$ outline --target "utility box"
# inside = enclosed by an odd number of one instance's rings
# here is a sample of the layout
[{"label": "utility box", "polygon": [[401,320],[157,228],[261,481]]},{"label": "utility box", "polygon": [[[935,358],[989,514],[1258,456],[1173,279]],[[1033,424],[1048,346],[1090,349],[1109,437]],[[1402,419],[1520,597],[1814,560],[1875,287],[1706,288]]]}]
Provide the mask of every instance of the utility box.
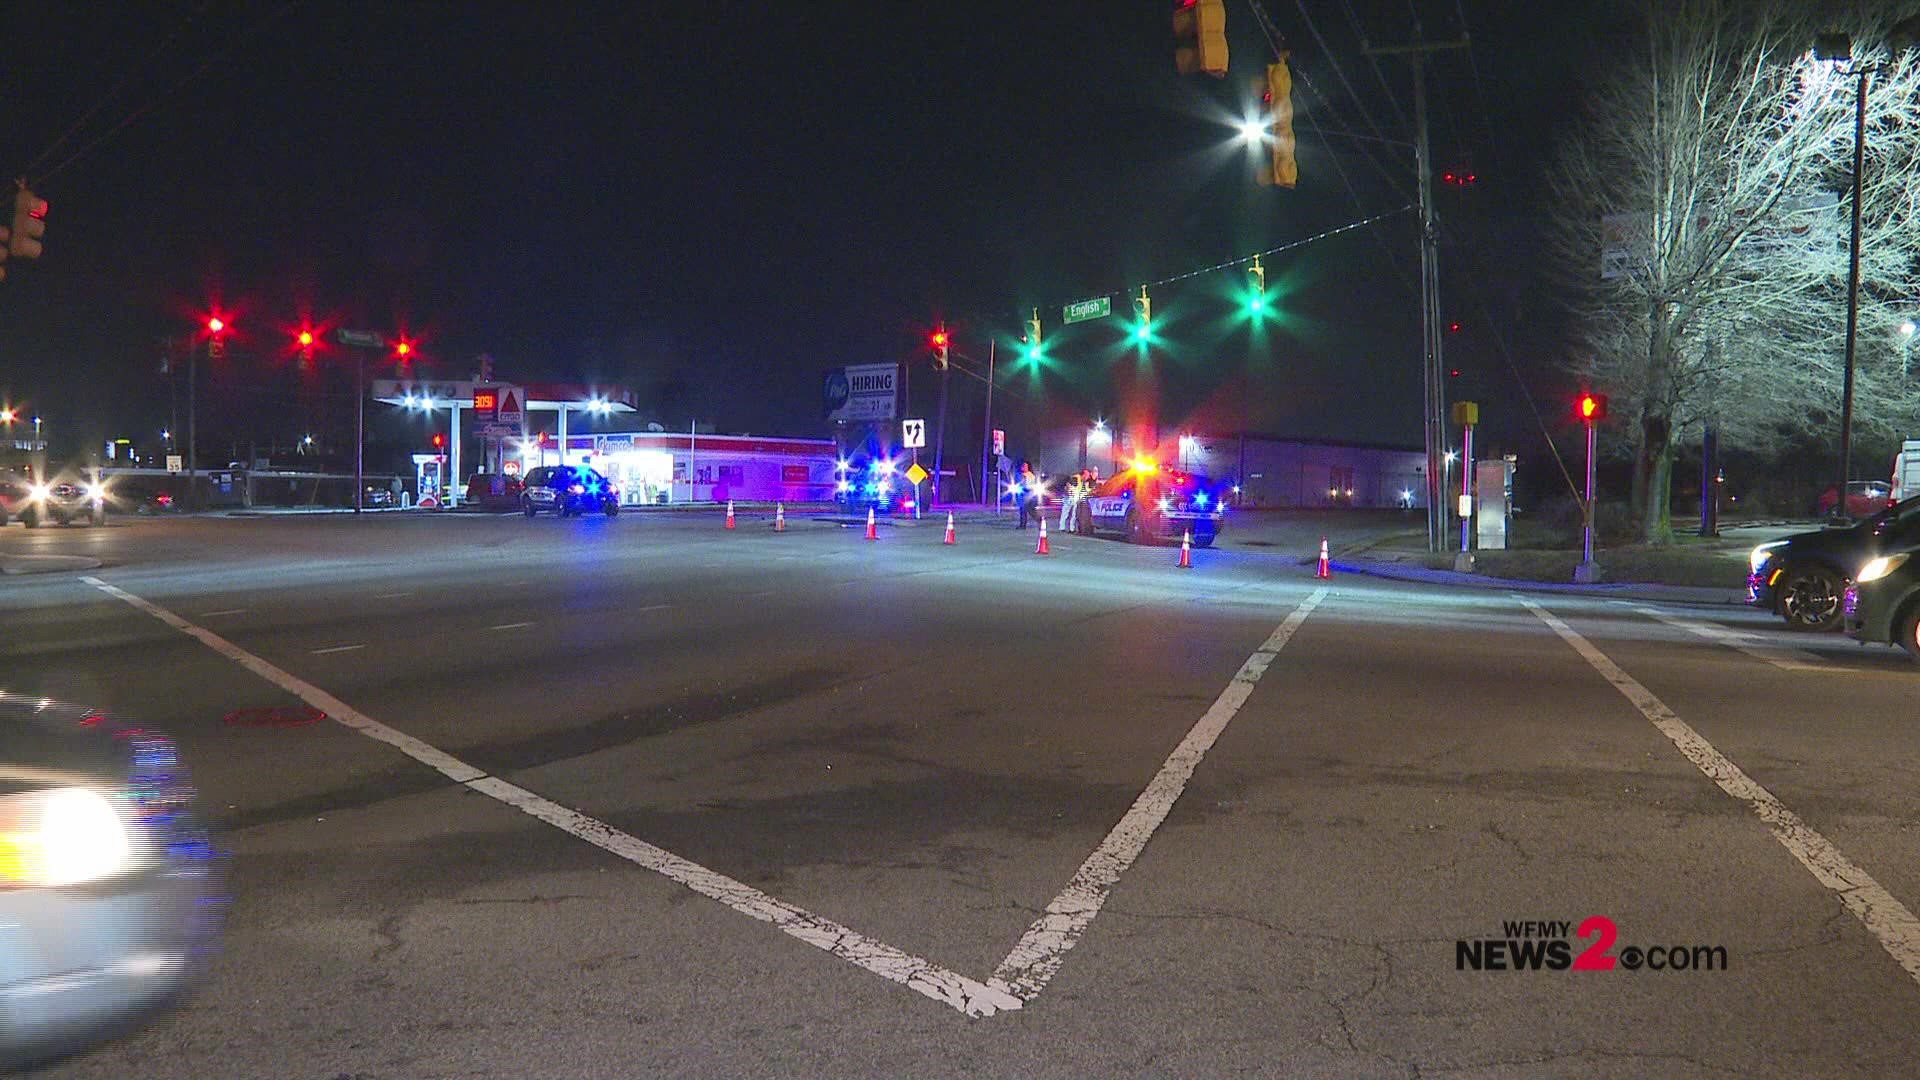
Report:
[{"label": "utility box", "polygon": [[1479,460],[1475,463],[1477,507],[1476,530],[1477,547],[1482,550],[1503,550],[1507,548],[1511,527],[1513,462],[1505,459]]}]

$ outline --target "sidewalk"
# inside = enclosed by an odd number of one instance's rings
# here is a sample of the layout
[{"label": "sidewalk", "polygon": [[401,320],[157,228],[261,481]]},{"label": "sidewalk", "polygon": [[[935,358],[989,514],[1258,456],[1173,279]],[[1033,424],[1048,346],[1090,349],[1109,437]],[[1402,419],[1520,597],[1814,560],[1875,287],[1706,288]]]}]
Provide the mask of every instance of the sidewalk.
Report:
[{"label": "sidewalk", "polygon": [[1486,589],[1584,595],[1597,597],[1714,606],[1745,605],[1745,590],[1695,586],[1666,585],[1654,583],[1616,583],[1576,584],[1496,578],[1480,574],[1432,569],[1412,563],[1342,557],[1331,560],[1331,569],[1337,573],[1357,573],[1395,580]]},{"label": "sidewalk", "polygon": [[1332,570],[1421,583],[1513,591],[1526,591],[1713,606],[1746,604],[1745,585],[1682,585],[1653,582],[1609,581],[1581,585],[1568,580],[1499,577],[1480,572],[1462,572],[1429,566],[1424,531],[1410,530],[1346,546],[1335,552],[1331,562]]}]

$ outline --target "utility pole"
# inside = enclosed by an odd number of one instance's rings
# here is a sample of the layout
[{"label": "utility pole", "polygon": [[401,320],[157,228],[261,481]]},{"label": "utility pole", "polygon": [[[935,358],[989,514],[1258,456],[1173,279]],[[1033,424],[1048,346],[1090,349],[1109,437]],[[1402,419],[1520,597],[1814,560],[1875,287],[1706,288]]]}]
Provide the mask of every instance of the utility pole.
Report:
[{"label": "utility pole", "polygon": [[987,502],[989,475],[993,478],[992,494],[995,513],[999,508],[999,496],[997,470],[989,470],[990,458],[993,452],[992,437],[992,404],[997,338],[989,338],[989,360],[986,387],[982,456],[982,467],[980,477],[980,489],[983,508]]},{"label": "utility pole", "polygon": [[1467,48],[1467,37],[1452,41],[1381,47],[1363,46],[1363,53],[1370,56],[1397,55],[1408,57],[1413,75],[1416,131],[1415,144],[1420,236],[1423,331],[1424,431],[1425,435],[1428,539],[1430,552],[1440,552],[1447,542],[1446,491],[1443,463],[1446,422],[1442,361],[1437,241],[1431,184],[1430,139],[1424,62],[1429,53]]}]

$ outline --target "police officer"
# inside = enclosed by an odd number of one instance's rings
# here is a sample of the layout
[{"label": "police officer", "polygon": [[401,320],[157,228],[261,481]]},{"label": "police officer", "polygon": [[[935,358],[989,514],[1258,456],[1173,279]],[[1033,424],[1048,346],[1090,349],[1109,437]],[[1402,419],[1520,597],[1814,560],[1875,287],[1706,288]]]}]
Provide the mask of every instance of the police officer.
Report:
[{"label": "police officer", "polygon": [[1022,461],[1016,485],[1019,513],[1017,528],[1023,531],[1027,526],[1030,514],[1036,516],[1038,507],[1037,496],[1038,480],[1028,462]]}]

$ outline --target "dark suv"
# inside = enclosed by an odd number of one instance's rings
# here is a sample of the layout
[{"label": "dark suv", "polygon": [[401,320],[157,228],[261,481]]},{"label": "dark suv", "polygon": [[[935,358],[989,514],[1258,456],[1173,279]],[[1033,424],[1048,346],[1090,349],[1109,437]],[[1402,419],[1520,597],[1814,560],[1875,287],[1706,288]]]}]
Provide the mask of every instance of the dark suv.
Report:
[{"label": "dark suv", "polygon": [[1751,605],[1779,614],[1791,629],[1818,632],[1839,629],[1842,623],[1844,590],[1867,562],[1877,556],[1893,534],[1903,534],[1920,525],[1920,497],[1914,497],[1887,508],[1857,524],[1801,533],[1755,548],[1751,554],[1747,597]]},{"label": "dark suv", "polygon": [[521,506],[526,516],[531,517],[542,511],[549,511],[560,517],[589,512],[601,512],[610,517],[617,515],[619,508],[619,492],[610,481],[590,468],[582,466],[549,466],[532,469],[526,476],[521,495]]}]

